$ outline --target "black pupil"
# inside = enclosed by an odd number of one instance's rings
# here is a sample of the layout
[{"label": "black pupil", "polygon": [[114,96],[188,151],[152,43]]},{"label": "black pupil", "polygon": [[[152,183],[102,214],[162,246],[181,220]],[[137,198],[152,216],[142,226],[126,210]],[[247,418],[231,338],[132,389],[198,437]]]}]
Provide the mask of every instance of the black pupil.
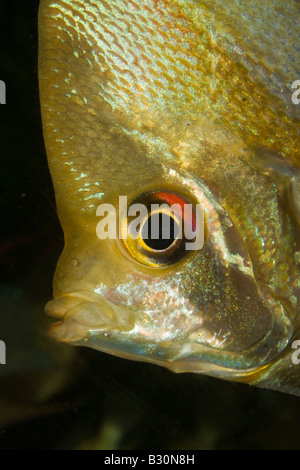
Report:
[{"label": "black pupil", "polygon": [[149,216],[142,228],[142,237],[146,245],[150,248],[154,250],[165,250],[171,246],[174,241],[176,237],[175,233],[177,225],[173,218],[166,214],[160,213],[156,213]]}]

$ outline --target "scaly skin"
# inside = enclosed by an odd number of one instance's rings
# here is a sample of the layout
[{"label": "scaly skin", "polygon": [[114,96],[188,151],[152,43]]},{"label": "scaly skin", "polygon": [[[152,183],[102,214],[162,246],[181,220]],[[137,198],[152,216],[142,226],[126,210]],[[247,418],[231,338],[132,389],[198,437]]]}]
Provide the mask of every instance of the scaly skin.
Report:
[{"label": "scaly skin", "polygon": [[[65,247],[54,278],[54,299],[47,307],[47,312],[61,320],[50,327],[50,333],[60,341],[87,346],[126,358],[157,363],[175,371],[192,371],[300,394],[300,366],[292,363],[293,341],[300,338],[299,311],[299,123],[298,108],[291,103],[290,81],[296,79],[297,47],[296,34],[297,2],[221,1],[171,0],[41,0],[39,19],[39,78],[45,143],[56,195],[58,212],[65,235]],[[206,234],[204,248],[188,253],[179,262],[169,266],[150,267],[139,262],[132,253],[125,253],[120,240],[98,240],[96,233],[98,205],[108,203],[118,207],[120,195],[132,200],[157,189],[176,192],[201,204],[205,212]]]}]

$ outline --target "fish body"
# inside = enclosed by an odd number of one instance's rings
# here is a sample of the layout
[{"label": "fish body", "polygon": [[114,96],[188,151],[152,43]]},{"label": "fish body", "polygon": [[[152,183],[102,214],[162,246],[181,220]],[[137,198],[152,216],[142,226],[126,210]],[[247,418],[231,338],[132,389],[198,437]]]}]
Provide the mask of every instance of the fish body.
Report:
[{"label": "fish body", "polygon": [[[297,25],[298,5],[294,0],[273,2],[214,0],[110,0],[41,0],[39,15],[39,80],[45,144],[56,195],[58,213],[65,235],[65,247],[58,264],[54,280],[54,297],[45,311],[61,320],[50,327],[50,334],[58,340],[75,345],[83,345],[126,358],[159,364],[176,372],[196,372],[300,395],[300,373],[295,346],[300,338],[299,300],[300,286],[299,207],[300,203],[299,164],[299,108],[292,103],[292,83],[297,77],[296,67],[299,56]],[[205,240],[202,249],[189,251],[176,244],[161,250],[146,245],[141,238],[125,244],[120,237],[101,239],[97,236],[98,206],[120,208],[117,215],[120,227],[127,224],[126,211],[131,203],[167,202],[171,200],[198,204],[204,211]],[[128,198],[128,207],[120,206],[120,196]]]}]

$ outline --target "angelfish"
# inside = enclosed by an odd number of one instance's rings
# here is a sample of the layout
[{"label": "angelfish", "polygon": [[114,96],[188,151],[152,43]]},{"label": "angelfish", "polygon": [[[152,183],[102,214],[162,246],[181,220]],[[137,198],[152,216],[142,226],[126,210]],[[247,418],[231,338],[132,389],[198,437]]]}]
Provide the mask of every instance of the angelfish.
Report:
[{"label": "angelfish", "polygon": [[[60,320],[50,326],[49,333],[59,341],[86,346],[124,358],[155,363],[176,372],[194,372],[300,395],[300,317],[299,313],[300,207],[299,109],[291,99],[299,58],[298,1],[221,0],[41,0],[39,14],[39,75],[43,128],[48,159],[55,190],[58,214],[65,234],[65,246],[54,277],[54,299],[47,304],[46,312]],[[141,222],[139,237],[126,242],[119,236],[101,239],[97,236],[98,206],[118,207],[120,198],[151,208],[151,202],[201,205],[204,213],[204,246],[198,250],[187,250],[183,237],[161,245],[146,237]],[[122,210],[117,215],[121,227],[129,223]]]}]

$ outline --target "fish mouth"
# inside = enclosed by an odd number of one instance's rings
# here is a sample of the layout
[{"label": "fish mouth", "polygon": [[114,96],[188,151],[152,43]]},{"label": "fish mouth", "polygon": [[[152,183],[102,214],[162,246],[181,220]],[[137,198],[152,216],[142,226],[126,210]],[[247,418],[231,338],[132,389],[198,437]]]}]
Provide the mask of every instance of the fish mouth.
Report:
[{"label": "fish mouth", "polygon": [[[190,372],[204,374],[232,380],[241,381],[246,377],[250,376],[257,371],[257,367],[249,367],[243,370],[238,370],[231,367],[225,367],[212,363],[204,358],[209,348],[198,345],[195,351],[189,344],[183,347],[178,344],[170,355],[168,344],[155,344],[142,341],[136,341],[134,331],[135,325],[129,315],[125,316],[125,311],[116,313],[106,300],[86,292],[68,293],[47,303],[45,310],[47,315],[61,319],[48,327],[48,334],[59,342],[70,343],[75,346],[86,346],[111,355],[134,361],[147,362],[164,367],[173,372],[179,373]],[[201,360],[201,354],[205,355]]]},{"label": "fish mouth", "polygon": [[[47,329],[48,334],[57,341],[76,346],[86,346],[111,355],[135,361],[148,362],[163,366],[175,371],[172,365],[173,359],[168,355],[166,345],[159,345],[152,342],[138,339],[135,329],[136,325],[136,311],[135,315],[127,309],[116,305],[96,294],[82,291],[65,294],[48,302],[45,307],[45,314],[60,320],[49,325]],[[179,366],[178,372],[182,371]]]},{"label": "fish mouth", "polygon": [[[238,381],[253,374],[265,364],[261,363],[244,362],[241,354],[223,351],[222,355],[229,360],[226,366],[215,359],[221,352],[202,344],[193,344],[186,338],[181,341],[176,341],[170,346],[170,340],[156,342],[146,337],[141,337],[137,312],[134,313],[126,307],[113,304],[108,300],[97,294],[82,291],[82,292],[67,293],[51,301],[46,305],[45,310],[48,315],[60,319],[48,327],[48,334],[59,342],[68,343],[75,346],[86,346],[108,354],[126,359],[150,363],[165,367],[173,372],[194,372]],[[241,361],[240,366],[236,365]]]},{"label": "fish mouth", "polygon": [[50,324],[47,329],[49,335],[61,342],[65,342],[77,344],[85,339],[89,335],[103,333],[107,335],[109,331],[122,331],[124,332],[132,330],[134,326],[133,316],[125,309],[112,304],[107,300],[96,294],[82,291],[83,292],[68,293],[63,295],[48,302],[45,308],[46,315],[57,318],[61,321]]},{"label": "fish mouth", "polygon": [[[148,362],[165,367],[175,372],[184,372],[189,371],[184,363],[178,360],[182,353],[175,354],[173,358],[168,355],[165,344],[159,345],[152,342],[148,343],[137,341],[134,333],[135,323],[130,315],[122,309],[96,294],[84,291],[65,294],[48,302],[45,308],[46,314],[60,320],[51,324],[47,328],[48,334],[59,342],[68,343],[75,346],[87,346],[102,352],[129,360]],[[206,363],[202,362],[199,372],[209,371]]]}]

